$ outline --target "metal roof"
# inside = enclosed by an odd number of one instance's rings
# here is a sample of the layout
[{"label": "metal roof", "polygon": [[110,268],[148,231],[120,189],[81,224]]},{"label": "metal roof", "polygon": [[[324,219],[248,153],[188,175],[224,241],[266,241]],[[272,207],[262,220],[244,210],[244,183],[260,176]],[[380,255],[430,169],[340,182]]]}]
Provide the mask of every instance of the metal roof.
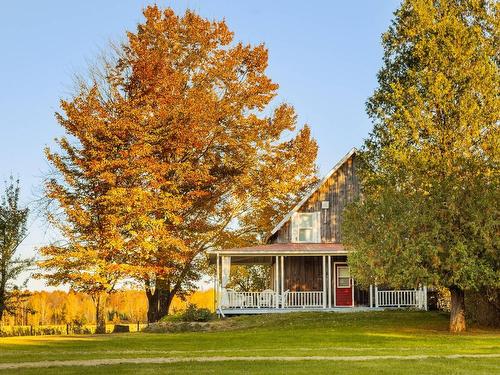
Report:
[{"label": "metal roof", "polygon": [[275,244],[260,245],[237,248],[233,248],[209,251],[209,254],[218,254],[227,255],[232,254],[239,255],[237,254],[254,255],[334,255],[336,254],[343,255],[347,253],[342,244],[338,243],[273,243]]}]

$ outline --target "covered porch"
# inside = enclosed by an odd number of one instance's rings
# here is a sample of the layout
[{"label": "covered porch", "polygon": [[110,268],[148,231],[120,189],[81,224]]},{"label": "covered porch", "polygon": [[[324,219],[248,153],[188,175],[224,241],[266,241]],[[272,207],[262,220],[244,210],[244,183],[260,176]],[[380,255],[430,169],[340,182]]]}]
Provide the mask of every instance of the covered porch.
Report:
[{"label": "covered porch", "polygon": [[[274,244],[216,251],[211,254],[211,259],[216,265],[215,289],[216,293],[216,311],[222,315],[296,311],[314,311],[318,310],[343,311],[363,310],[390,307],[411,307],[424,308],[424,289],[402,290],[398,291],[380,290],[374,286],[365,289],[359,287],[351,276],[347,262],[347,253],[341,244]],[[267,287],[262,290],[236,290],[230,287],[231,267],[238,265],[261,265],[269,268],[270,276]]]}]

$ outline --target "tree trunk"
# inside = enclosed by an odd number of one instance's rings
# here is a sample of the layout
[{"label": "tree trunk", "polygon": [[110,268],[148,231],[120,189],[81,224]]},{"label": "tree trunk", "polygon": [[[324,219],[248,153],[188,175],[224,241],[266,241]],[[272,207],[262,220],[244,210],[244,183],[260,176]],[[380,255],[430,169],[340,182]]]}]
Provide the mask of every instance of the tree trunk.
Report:
[{"label": "tree trunk", "polygon": [[168,281],[164,280],[158,280],[158,284],[159,294],[158,299],[159,297],[159,319],[160,319],[168,315],[171,299],[170,294],[171,296],[170,284]]},{"label": "tree trunk", "polygon": [[4,312],[6,309],[7,296],[6,295],[6,286],[4,280],[6,280],[6,275],[2,273],[1,278],[2,282],[0,284],[0,323],[3,316]]},{"label": "tree trunk", "polygon": [[96,334],[106,334],[106,315],[105,317],[106,312],[105,310],[107,298],[107,293],[101,292],[96,295],[94,300],[96,309]]},{"label": "tree trunk", "polygon": [[147,315],[148,323],[158,322],[159,318],[159,314],[158,309],[159,305],[158,296],[158,288],[155,288],[154,293],[150,287],[147,287],[146,290],[146,294],[148,301],[148,308]]},{"label": "tree trunk", "polygon": [[164,290],[162,294],[162,297],[159,302],[160,302],[160,319],[168,315],[171,304],[176,293],[172,290]]},{"label": "tree trunk", "polygon": [[450,319],[449,330],[454,333],[466,331],[465,308],[465,295],[464,291],[460,288],[456,286],[453,286],[449,288],[451,295],[451,304]]},{"label": "tree trunk", "polygon": [[3,291],[0,292],[1,294],[2,292],[2,298],[0,298],[0,323],[3,317],[4,312],[6,308],[5,299],[3,297]]}]

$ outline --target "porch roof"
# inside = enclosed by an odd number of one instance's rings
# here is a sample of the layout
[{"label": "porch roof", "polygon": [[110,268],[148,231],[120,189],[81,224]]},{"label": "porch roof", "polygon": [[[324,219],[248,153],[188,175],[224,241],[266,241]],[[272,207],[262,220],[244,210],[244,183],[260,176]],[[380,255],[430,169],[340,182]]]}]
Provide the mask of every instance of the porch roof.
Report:
[{"label": "porch roof", "polygon": [[322,255],[346,255],[347,252],[341,243],[274,243],[272,244],[260,245],[245,247],[224,249],[211,251],[210,254],[231,255],[253,255],[260,256],[287,255],[303,256]]}]

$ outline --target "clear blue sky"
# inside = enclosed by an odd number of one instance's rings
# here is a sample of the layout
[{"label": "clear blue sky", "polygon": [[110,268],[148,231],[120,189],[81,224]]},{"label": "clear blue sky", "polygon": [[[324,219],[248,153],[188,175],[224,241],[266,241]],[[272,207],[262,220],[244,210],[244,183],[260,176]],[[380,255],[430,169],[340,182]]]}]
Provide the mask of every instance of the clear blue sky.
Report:
[{"label": "clear blue sky", "polygon": [[[365,102],[376,86],[376,74],[381,64],[382,50],[379,37],[387,28],[399,1],[394,0],[372,1],[271,1],[191,0],[187,1],[157,1],[159,6],[171,6],[179,13],[189,8],[210,19],[225,19],[238,40],[254,44],[264,42],[269,50],[269,76],[280,85],[278,101],[285,101],[295,106],[299,116],[299,123],[309,123],[319,146],[318,165],[321,173],[326,173],[352,146],[359,146],[370,130],[371,124],[365,113]],[[126,30],[133,30],[142,19],[141,9],[150,2],[137,0],[29,1],[4,1],[0,15],[2,30],[0,37],[0,179],[5,180],[11,173],[21,178],[24,202],[32,202],[40,191],[41,181],[48,168],[43,155],[43,147],[53,144],[53,139],[63,133],[53,117],[60,99],[69,96],[73,74],[85,72],[87,65],[111,41],[123,41]],[[35,247],[47,243],[50,239],[43,219],[31,218],[30,235],[22,245],[21,252],[25,255],[34,255]],[[41,281],[30,281],[29,286],[38,289],[44,287]]]}]

